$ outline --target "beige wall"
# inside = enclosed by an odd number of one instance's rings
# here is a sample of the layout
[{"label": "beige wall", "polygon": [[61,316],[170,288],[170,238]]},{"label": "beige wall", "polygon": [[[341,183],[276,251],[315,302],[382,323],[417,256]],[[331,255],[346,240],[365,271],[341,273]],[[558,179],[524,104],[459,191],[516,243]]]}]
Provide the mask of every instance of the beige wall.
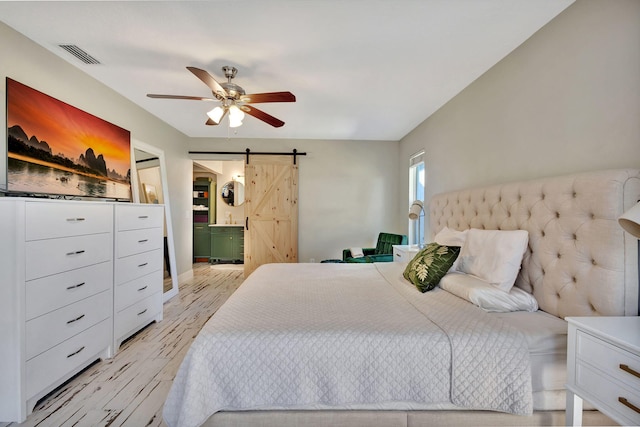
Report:
[{"label": "beige wall", "polygon": [[[427,200],[435,193],[468,187],[590,170],[627,167],[640,167],[640,0],[578,0],[419,126],[401,141],[400,165],[405,168],[409,155],[421,149],[426,150]],[[401,194],[408,194],[407,184],[402,182]]]},{"label": "beige wall", "polygon": [[[330,258],[341,258],[342,249],[354,246],[368,247],[374,245],[379,231],[406,232],[406,225],[399,220],[397,208],[400,196],[397,190],[402,174],[398,169],[398,142],[382,141],[269,140],[212,139],[192,138],[189,147],[190,151],[235,151],[244,152],[247,147],[253,152],[267,151],[290,152],[294,149],[307,155],[298,157],[299,171],[299,252],[298,257],[300,262],[318,261]],[[207,156],[193,156],[201,159]]]}]

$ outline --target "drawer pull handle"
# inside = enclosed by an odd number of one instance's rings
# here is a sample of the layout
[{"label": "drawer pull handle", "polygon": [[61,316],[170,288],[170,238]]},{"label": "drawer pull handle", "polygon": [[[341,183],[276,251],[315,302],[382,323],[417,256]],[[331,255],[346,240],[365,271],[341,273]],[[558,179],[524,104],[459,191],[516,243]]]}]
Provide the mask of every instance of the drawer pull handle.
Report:
[{"label": "drawer pull handle", "polygon": [[146,285],[143,287],[138,289],[138,291],[142,291],[146,289],[147,289],[148,285]]},{"label": "drawer pull handle", "polygon": [[622,397],[618,397],[618,401],[629,408],[637,413],[640,413],[640,408],[629,402],[626,398]]},{"label": "drawer pull handle", "polygon": [[143,267],[147,265],[148,265],[148,263],[144,263],[137,266],[139,267]]},{"label": "drawer pull handle", "polygon": [[80,251],[75,251],[67,253],[66,255],[68,256],[77,255],[81,254],[85,252],[85,250],[78,250]]},{"label": "drawer pull handle", "polygon": [[628,365],[624,364],[620,364],[619,367],[622,370],[635,376],[636,377],[640,378],[640,372],[637,371],[629,367]]},{"label": "drawer pull handle", "polygon": [[72,285],[65,288],[68,290],[69,290],[73,289],[78,288],[85,285],[86,283],[87,282],[83,282],[75,285]]},{"label": "drawer pull handle", "polygon": [[66,322],[68,324],[70,324],[80,320],[85,317],[85,314],[83,314],[78,317],[74,319],[72,319]]},{"label": "drawer pull handle", "polygon": [[149,240],[147,239],[141,239],[143,240],[139,240],[138,243],[145,243]]},{"label": "drawer pull handle", "polygon": [[67,358],[69,358],[75,355],[76,355],[81,352],[81,351],[85,349],[85,346],[82,346],[81,348],[74,352],[68,355],[67,354]]},{"label": "drawer pull handle", "polygon": [[137,314],[138,316],[142,315],[147,312],[147,309],[144,309],[144,310],[140,312]]},{"label": "drawer pull handle", "polygon": [[148,215],[142,215],[137,217],[140,219],[147,219],[148,217]]},{"label": "drawer pull handle", "polygon": [[85,218],[80,217],[78,218],[67,218],[66,221],[71,222],[78,222],[85,221]]}]

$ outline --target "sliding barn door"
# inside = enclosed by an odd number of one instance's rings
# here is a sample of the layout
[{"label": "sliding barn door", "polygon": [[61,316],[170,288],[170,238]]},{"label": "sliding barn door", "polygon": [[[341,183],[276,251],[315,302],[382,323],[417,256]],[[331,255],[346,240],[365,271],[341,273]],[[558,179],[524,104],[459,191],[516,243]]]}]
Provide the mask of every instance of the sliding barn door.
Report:
[{"label": "sliding barn door", "polygon": [[245,212],[247,216],[245,230],[244,255],[245,278],[258,267],[263,264],[270,263],[294,263],[298,261],[297,231],[298,227],[298,191],[297,187],[298,177],[298,169],[294,162],[294,156],[250,155],[245,170]]}]

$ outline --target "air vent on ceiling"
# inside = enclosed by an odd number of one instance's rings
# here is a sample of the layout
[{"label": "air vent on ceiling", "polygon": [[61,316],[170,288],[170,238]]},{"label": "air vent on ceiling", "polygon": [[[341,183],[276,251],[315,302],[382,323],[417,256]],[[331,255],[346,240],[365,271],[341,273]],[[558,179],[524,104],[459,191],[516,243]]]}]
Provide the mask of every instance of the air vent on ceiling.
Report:
[{"label": "air vent on ceiling", "polygon": [[65,50],[86,64],[100,64],[100,62],[96,59],[80,48],[77,45],[61,44],[58,46]]}]

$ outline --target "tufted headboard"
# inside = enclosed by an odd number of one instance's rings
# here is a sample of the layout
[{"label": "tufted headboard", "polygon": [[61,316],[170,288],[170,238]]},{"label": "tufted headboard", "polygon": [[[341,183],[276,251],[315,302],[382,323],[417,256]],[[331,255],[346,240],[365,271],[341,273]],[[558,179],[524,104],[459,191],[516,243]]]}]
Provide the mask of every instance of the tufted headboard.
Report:
[{"label": "tufted headboard", "polygon": [[431,199],[429,207],[432,237],[445,226],[459,230],[472,228],[506,230],[523,229],[529,231],[529,245],[515,285],[533,294],[542,310],[559,317],[602,315],[611,316],[638,315],[638,240],[620,227],[616,219],[640,199],[640,170],[625,169],[583,173],[438,194]]}]

